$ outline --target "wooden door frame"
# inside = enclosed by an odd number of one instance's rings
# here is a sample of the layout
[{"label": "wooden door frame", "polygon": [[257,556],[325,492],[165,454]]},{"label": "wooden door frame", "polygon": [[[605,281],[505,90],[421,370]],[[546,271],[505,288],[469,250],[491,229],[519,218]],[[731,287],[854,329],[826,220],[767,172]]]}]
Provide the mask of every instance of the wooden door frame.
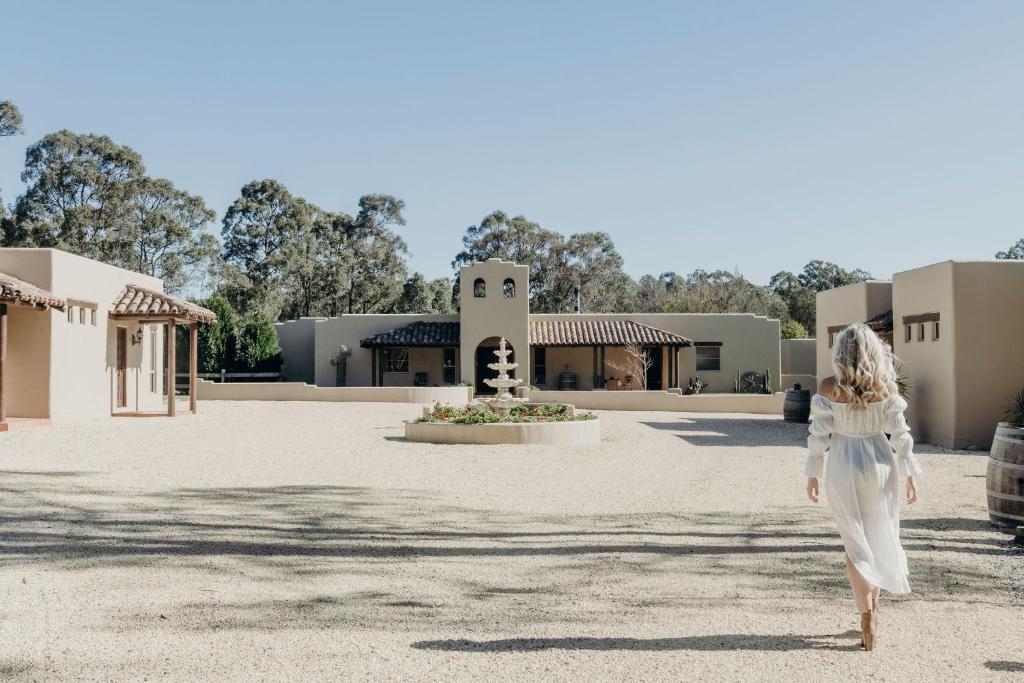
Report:
[{"label": "wooden door frame", "polygon": [[115,346],[115,408],[127,408],[127,328],[122,326],[117,326],[115,334],[116,341]]}]

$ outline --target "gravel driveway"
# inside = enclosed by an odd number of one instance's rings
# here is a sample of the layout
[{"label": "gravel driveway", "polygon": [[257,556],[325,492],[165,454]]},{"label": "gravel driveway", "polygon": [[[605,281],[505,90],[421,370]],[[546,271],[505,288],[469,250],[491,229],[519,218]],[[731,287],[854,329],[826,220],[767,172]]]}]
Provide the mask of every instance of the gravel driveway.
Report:
[{"label": "gravel driveway", "polygon": [[824,507],[806,503],[803,492],[804,427],[761,416],[602,412],[603,444],[589,447],[445,446],[406,443],[400,422],[419,413],[417,405],[202,402],[199,416],[73,422],[0,435],[0,679],[118,679],[627,680],[1021,680],[1024,676],[1024,555],[986,525],[984,454],[922,448],[922,501],[905,512],[903,535],[915,593],[883,602],[879,650],[859,652],[856,615],[841,563],[841,546]]}]

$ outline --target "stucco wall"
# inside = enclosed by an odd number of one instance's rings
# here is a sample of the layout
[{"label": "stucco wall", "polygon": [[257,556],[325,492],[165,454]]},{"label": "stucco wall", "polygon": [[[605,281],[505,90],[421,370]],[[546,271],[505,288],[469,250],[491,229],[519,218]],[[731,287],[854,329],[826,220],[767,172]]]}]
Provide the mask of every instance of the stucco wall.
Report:
[{"label": "stucco wall", "polygon": [[[97,311],[96,326],[92,325],[91,315],[87,310],[85,324],[81,323],[77,306],[71,323],[66,313],[51,310],[42,314],[49,317],[48,350],[48,416],[54,418],[110,415],[114,400],[116,357],[116,324],[126,326],[129,335],[140,330],[137,324],[115,323],[108,318],[114,299],[127,283],[162,291],[161,280],[53,249],[0,249],[0,271],[10,274],[63,297],[95,303]],[[160,404],[160,396],[148,392],[148,335],[144,334],[141,344],[127,347],[128,375],[126,384],[129,408],[147,410]]]},{"label": "stucco wall", "polygon": [[[989,261],[985,262],[953,262],[954,315],[952,328],[955,354],[954,363],[956,378],[956,415],[955,442],[958,447],[990,448],[998,421],[1009,406],[1009,397],[1024,388],[1024,352],[1021,347],[1024,331],[1024,261]],[[942,316],[940,340],[936,344],[942,345],[949,326]]]},{"label": "stucco wall", "polygon": [[781,369],[782,374],[793,374],[816,375],[817,363],[817,339],[812,339],[780,339]]},{"label": "stucco wall", "polygon": [[892,282],[883,281],[866,281],[816,293],[816,374],[818,382],[833,374],[831,360],[832,350],[829,346],[829,327],[844,326],[864,321],[893,308]]},{"label": "stucco wall", "polygon": [[[953,282],[953,263],[946,262],[894,274],[893,282],[894,333],[893,338],[894,351],[902,363],[907,376],[910,390],[908,420],[916,440],[950,447],[954,447],[956,427],[957,377],[954,361],[954,349],[960,341],[956,328],[957,312],[954,305]],[[923,313],[940,313],[942,327],[939,341],[917,341],[916,330],[913,342],[905,343],[902,317]]]},{"label": "stucco wall", "polygon": [[4,368],[8,417],[32,417],[45,418],[49,416],[49,339],[52,316],[50,311],[41,311],[19,306],[8,306],[8,335],[7,362]]},{"label": "stucco wall", "polygon": [[633,411],[638,410],[767,414],[781,414],[785,394],[780,392],[769,395],[747,394],[713,394],[688,396],[662,391],[552,391],[524,390],[520,393],[534,402],[554,402],[571,404],[580,409]]},{"label": "stucco wall", "polygon": [[280,346],[286,374],[288,380],[309,383],[315,383],[315,322],[327,320],[324,318],[307,317],[282,323],[274,324]]},{"label": "stucco wall", "polygon": [[198,399],[204,400],[312,401],[343,402],[382,402],[430,404],[435,402],[462,407],[472,399],[472,390],[468,387],[319,387],[303,383],[289,382],[255,383],[217,383],[200,379],[198,387]]}]

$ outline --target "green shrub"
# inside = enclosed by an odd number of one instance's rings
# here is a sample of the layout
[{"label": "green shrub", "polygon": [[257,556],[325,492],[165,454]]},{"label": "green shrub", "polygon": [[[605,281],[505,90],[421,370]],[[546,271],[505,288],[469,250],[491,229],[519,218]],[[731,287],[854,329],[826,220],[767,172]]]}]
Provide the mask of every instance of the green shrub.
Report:
[{"label": "green shrub", "polygon": [[274,372],[280,370],[282,361],[276,331],[267,317],[262,312],[258,312],[244,325],[239,341],[239,350],[238,357],[241,370],[256,372]]},{"label": "green shrub", "polygon": [[1006,421],[1017,426],[1024,426],[1024,388],[1011,397],[1010,408],[1004,414]]}]

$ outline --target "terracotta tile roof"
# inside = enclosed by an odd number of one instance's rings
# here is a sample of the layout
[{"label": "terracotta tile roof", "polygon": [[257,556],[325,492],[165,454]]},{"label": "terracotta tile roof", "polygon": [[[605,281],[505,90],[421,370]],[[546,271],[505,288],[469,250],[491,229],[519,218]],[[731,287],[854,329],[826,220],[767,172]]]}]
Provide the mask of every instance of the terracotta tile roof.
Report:
[{"label": "terracotta tile roof", "polygon": [[458,346],[460,342],[460,322],[431,322],[419,321],[362,339],[360,343],[361,347],[380,347],[389,346],[412,347],[443,347]]},{"label": "terracotta tile roof", "polygon": [[0,273],[0,302],[9,302],[43,308],[50,307],[61,309],[66,307],[65,299],[58,297],[50,292],[8,275]]},{"label": "terracotta tile roof", "polygon": [[592,346],[596,345],[619,346],[632,343],[644,345],[685,346],[692,346],[692,341],[680,335],[629,320],[592,320],[559,319],[555,320],[534,320],[530,322],[530,345],[559,346]]},{"label": "terracotta tile roof", "polygon": [[875,316],[865,322],[865,324],[877,333],[893,332],[894,328],[893,315],[892,309]]},{"label": "terracotta tile roof", "polygon": [[115,299],[111,315],[129,317],[169,317],[182,318],[196,322],[211,323],[216,321],[216,316],[212,311],[197,305],[171,296],[167,294],[128,284]]}]

